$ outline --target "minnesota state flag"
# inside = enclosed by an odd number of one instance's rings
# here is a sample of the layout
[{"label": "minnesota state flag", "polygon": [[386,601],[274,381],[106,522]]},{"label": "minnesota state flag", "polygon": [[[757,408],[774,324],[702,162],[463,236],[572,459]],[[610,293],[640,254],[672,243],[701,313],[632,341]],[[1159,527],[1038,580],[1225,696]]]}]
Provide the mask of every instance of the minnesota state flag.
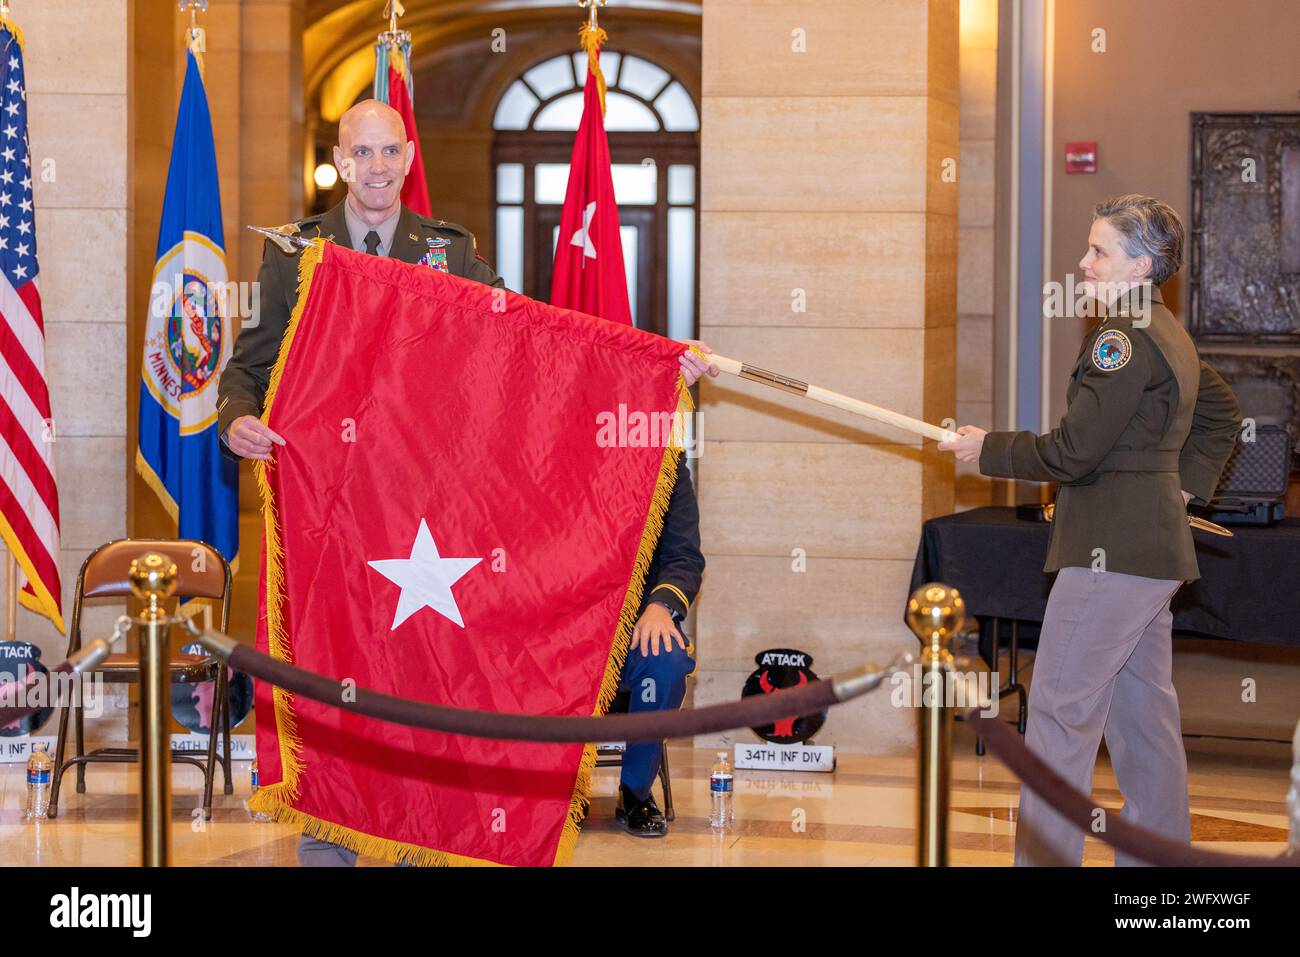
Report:
[{"label": "minnesota state flag", "polygon": [[179,108],[161,218],[141,373],[137,469],[177,522],[179,537],[206,541],[232,561],[238,550],[238,472],[236,462],[220,454],[217,420],[218,377],[229,359],[233,343],[230,326],[231,307],[241,301],[228,284],[213,133],[199,62],[190,49]]}]

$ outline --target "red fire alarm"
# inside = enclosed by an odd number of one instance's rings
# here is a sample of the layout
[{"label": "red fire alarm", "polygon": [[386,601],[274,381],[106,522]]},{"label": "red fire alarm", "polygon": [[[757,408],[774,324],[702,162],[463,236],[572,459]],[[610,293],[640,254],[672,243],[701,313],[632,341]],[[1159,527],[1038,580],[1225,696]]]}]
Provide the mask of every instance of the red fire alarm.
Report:
[{"label": "red fire alarm", "polygon": [[1097,144],[1094,140],[1090,142],[1066,142],[1065,147],[1065,174],[1097,173]]}]

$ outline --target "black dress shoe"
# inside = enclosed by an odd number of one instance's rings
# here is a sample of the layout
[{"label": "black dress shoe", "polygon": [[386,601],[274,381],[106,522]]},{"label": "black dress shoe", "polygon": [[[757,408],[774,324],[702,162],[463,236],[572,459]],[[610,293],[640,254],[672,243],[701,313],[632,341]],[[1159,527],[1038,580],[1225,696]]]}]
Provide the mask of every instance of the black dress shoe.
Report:
[{"label": "black dress shoe", "polygon": [[667,821],[655,801],[652,793],[643,801],[637,799],[633,793],[624,786],[620,786],[620,797],[615,813],[616,819],[631,835],[648,838],[658,838],[666,836],[668,828]]}]

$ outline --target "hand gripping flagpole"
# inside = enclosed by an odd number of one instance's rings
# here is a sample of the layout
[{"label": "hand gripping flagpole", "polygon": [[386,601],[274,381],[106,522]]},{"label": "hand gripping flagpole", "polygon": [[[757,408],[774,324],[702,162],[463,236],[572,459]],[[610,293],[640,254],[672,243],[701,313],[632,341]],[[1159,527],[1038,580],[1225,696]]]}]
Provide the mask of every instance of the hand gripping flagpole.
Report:
[{"label": "hand gripping flagpole", "polygon": [[[795,394],[938,441],[953,441],[960,437],[956,433],[900,413],[777,373],[766,370],[714,353],[696,352],[703,358],[724,372]],[[287,254],[292,254],[295,249],[310,246],[310,241],[298,235],[297,228],[291,224],[278,227],[247,226],[247,228],[268,238]]]},{"label": "hand gripping flagpole", "polygon": [[[877,421],[923,437],[942,442],[954,441],[960,437],[955,432],[849,396],[778,373],[767,370],[721,355],[693,349],[702,359],[718,367],[720,371],[797,395]],[[268,238],[287,254],[311,245],[311,241],[299,235],[295,226],[289,224],[278,227],[246,226],[251,230]],[[1232,538],[1232,532],[1205,519],[1188,515],[1190,527]]]},{"label": "hand gripping flagpole", "polygon": [[857,399],[778,373],[766,370],[714,353],[699,352],[700,357],[728,374],[763,384],[886,424],[923,437],[945,442],[957,440],[959,436],[954,432],[882,407]]},{"label": "hand gripping flagpole", "polygon": [[[943,442],[954,441],[960,437],[954,432],[911,417],[780,374],[752,366],[737,360],[696,349],[692,349],[700,358],[718,367],[720,371],[798,395],[893,426],[920,436]],[[1188,523],[1191,528],[1225,537],[1233,537],[1233,533],[1224,527],[1195,515],[1188,515]]]}]

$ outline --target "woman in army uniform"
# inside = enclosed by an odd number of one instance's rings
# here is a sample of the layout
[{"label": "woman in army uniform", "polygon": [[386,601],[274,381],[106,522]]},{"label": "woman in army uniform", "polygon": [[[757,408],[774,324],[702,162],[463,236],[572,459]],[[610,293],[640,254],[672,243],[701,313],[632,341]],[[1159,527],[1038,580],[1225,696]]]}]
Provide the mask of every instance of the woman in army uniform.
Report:
[{"label": "woman in army uniform", "polygon": [[[959,439],[939,445],[993,477],[1060,483],[1045,571],[1058,573],[1046,609],[1031,686],[1026,744],[1077,789],[1089,794],[1096,755],[1103,735],[1124,800],[1124,819],[1183,841],[1190,841],[1186,762],[1172,672],[1171,599],[1182,583],[1199,577],[1186,511],[1187,501],[1208,502],[1233,447],[1240,421],[1237,403],[1223,380],[1199,358],[1190,336],[1163,303],[1158,288],[1182,267],[1185,231],[1175,211],[1149,196],[1123,195],[1096,206],[1087,253],[1080,263],[1102,321],[1085,336],[1067,391],[1068,411],[1051,433],[989,432],[969,425],[958,429]],[[1016,865],[1080,865],[1085,835],[1022,785],[1016,831]],[[1137,863],[1117,853],[1116,864]]]}]

